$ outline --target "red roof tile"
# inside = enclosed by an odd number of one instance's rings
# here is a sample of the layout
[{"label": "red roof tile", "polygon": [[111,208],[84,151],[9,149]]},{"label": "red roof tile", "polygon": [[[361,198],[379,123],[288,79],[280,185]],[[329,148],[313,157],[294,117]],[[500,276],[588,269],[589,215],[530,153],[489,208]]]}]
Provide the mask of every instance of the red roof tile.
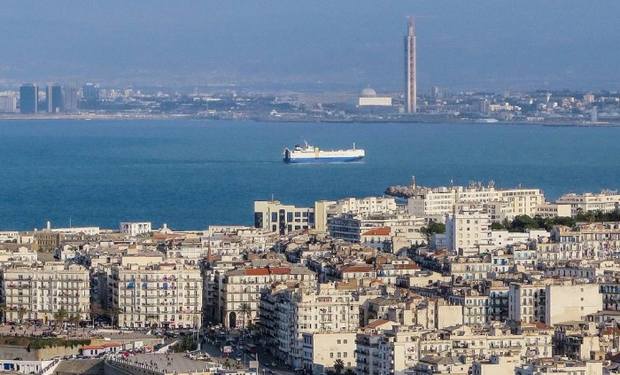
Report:
[{"label": "red roof tile", "polygon": [[269,275],[269,270],[266,268],[248,268],[250,269],[245,269],[245,275],[250,276],[264,276]]},{"label": "red roof tile", "polygon": [[386,236],[390,235],[391,231],[391,227],[377,227],[379,228],[375,228],[365,231],[367,232],[362,233],[363,236]]}]

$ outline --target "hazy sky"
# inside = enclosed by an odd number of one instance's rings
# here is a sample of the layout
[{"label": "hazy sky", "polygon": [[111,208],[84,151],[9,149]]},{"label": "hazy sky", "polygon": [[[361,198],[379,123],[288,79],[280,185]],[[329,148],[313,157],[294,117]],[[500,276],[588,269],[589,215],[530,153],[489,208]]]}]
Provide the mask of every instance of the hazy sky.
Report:
[{"label": "hazy sky", "polygon": [[417,16],[419,83],[423,90],[433,85],[452,88],[505,89],[541,87],[558,88],[599,88],[620,89],[620,1],[616,0],[453,0],[369,1],[361,0],[263,1],[241,0],[212,1],[186,0],[57,0],[51,1],[3,0],[0,9],[0,81],[78,81],[89,80],[129,84],[155,83],[181,85],[231,83],[260,86],[323,87],[362,88],[369,85],[381,90],[398,90],[402,84],[403,38],[407,14]]}]

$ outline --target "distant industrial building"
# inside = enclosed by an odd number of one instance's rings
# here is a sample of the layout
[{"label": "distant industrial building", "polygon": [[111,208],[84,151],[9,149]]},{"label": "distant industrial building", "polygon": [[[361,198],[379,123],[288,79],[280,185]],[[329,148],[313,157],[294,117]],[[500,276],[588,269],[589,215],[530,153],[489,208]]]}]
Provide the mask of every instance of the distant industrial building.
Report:
[{"label": "distant industrial building", "polygon": [[358,98],[358,107],[388,107],[392,106],[392,98],[388,96],[378,96],[375,90],[371,88],[364,88],[361,92]]},{"label": "distant industrial building", "polygon": [[20,107],[20,112],[23,114],[33,114],[38,112],[38,86],[34,84],[29,83],[23,84],[20,88],[20,101],[19,99]]},{"label": "distant industrial building", "polygon": [[4,92],[0,92],[0,113],[13,113],[17,111],[17,97],[15,92],[9,91]]}]

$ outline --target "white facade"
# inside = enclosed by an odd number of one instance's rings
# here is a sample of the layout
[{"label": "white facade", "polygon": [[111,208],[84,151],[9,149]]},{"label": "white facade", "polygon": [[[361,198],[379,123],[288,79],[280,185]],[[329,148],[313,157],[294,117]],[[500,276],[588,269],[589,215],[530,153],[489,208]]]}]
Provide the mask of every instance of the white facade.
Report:
[{"label": "white facade", "polygon": [[262,295],[261,302],[260,320],[264,335],[272,339],[268,343],[275,355],[294,368],[316,369],[316,365],[320,365],[322,369],[332,366],[337,359],[341,359],[347,367],[354,366],[355,332],[360,324],[360,302],[354,295],[355,289],[339,288],[334,284],[320,284],[319,289],[289,288],[266,292]]},{"label": "white facade", "polygon": [[597,284],[577,284],[575,285],[547,285],[546,290],[545,323],[550,326],[571,321],[582,320],[586,315],[595,313],[603,309],[603,300],[602,296],[599,292],[600,286]]},{"label": "white facade", "polygon": [[420,217],[426,217],[438,220],[443,220],[446,214],[452,213],[458,204],[473,204],[482,206],[491,202],[499,202],[506,207],[501,210],[495,206],[494,211],[498,213],[498,218],[502,216],[511,220],[514,216],[521,215],[534,216],[537,207],[545,202],[543,192],[539,189],[516,188],[510,189],[496,189],[493,185],[485,186],[478,184],[473,184],[467,187],[461,186],[439,187],[431,188],[412,185],[414,195],[408,199],[407,208],[410,214]]},{"label": "white facade", "polygon": [[228,328],[234,328],[245,327],[256,320],[258,316],[261,292],[276,282],[283,282],[294,281],[307,288],[316,288],[316,274],[304,267],[256,267],[242,268],[215,274],[214,282],[218,292],[214,302],[218,305],[214,307],[217,320]]},{"label": "white facade", "polygon": [[275,200],[269,201],[254,201],[254,220],[255,228],[259,228],[278,233],[282,235],[287,234],[294,231],[305,230],[313,228],[315,223],[314,208],[297,207],[293,205],[285,205]]},{"label": "white facade", "polygon": [[382,107],[387,107],[392,106],[392,98],[388,96],[375,96],[373,97],[359,97],[358,100],[358,106],[361,107],[375,106]]},{"label": "white facade", "polygon": [[6,317],[8,321],[40,320],[44,322],[51,322],[57,318],[56,313],[64,310],[65,314],[62,318],[66,320],[75,317],[81,320],[88,320],[90,316],[90,282],[88,269],[78,265],[66,265],[62,262],[48,262],[42,265],[24,267],[18,266],[3,270],[2,290],[6,305]]},{"label": "white facade", "polygon": [[530,324],[529,323],[543,322],[545,315],[545,285],[537,284],[511,283],[509,287],[509,296],[508,300],[509,308],[508,312],[509,314],[508,318],[513,321]]},{"label": "white facade", "polygon": [[535,216],[539,216],[544,218],[565,217],[572,217],[572,209],[570,204],[549,203],[545,203],[537,207],[535,212]]},{"label": "white facade", "polygon": [[376,214],[392,214],[398,212],[398,207],[395,198],[389,197],[367,197],[363,198],[346,198],[335,201],[319,201],[315,202],[315,214],[316,220],[315,227],[318,231],[327,232],[327,224],[330,217],[346,214],[360,215],[364,216]]},{"label": "white facade", "polygon": [[321,333],[303,333],[302,338],[302,345],[303,355],[301,364],[303,368],[311,370],[313,374],[324,374],[328,368],[333,368],[336,361],[341,360],[346,368],[355,368],[356,364],[355,356],[356,344],[355,345],[356,336],[356,332],[349,332],[345,333],[339,332],[323,332]]},{"label": "white facade", "polygon": [[202,319],[202,278],[199,269],[195,266],[190,266],[179,263],[166,263],[161,263],[148,265],[130,264],[113,267],[110,284],[113,306],[117,313],[116,322],[120,327],[137,328],[149,328],[153,326],[160,326],[192,328],[200,328]]},{"label": "white facade", "polygon": [[580,212],[595,211],[610,212],[616,210],[620,205],[620,194],[615,191],[603,191],[599,193],[590,193],[578,194],[570,193],[562,196],[555,202],[559,204],[568,204],[571,208],[571,215],[575,216]]},{"label": "white facade", "polygon": [[492,241],[491,220],[489,214],[477,207],[461,206],[451,215],[447,216],[446,223],[446,233],[449,250],[460,255],[472,255],[479,254],[480,250],[491,245]]},{"label": "white facade", "polygon": [[8,92],[0,92],[0,113],[17,113],[17,94],[14,92]]},{"label": "white facade", "polygon": [[120,222],[120,229],[121,233],[127,234],[130,236],[135,236],[152,232],[152,227],[151,222]]},{"label": "white facade", "polygon": [[362,234],[372,229],[383,228],[390,228],[390,235],[403,237],[414,243],[420,243],[426,240],[425,236],[420,232],[425,223],[424,219],[405,214],[369,215],[342,214],[328,219],[328,229],[329,233],[333,238],[342,239],[351,242],[359,243],[362,239]]}]

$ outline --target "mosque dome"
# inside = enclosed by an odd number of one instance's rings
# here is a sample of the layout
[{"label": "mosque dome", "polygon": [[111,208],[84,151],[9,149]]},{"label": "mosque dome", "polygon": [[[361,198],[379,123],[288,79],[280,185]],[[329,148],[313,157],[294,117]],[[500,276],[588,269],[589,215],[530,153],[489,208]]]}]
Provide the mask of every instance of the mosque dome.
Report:
[{"label": "mosque dome", "polygon": [[364,88],[360,93],[360,96],[363,97],[376,97],[377,95],[376,91],[373,89],[369,87],[368,88]]}]

